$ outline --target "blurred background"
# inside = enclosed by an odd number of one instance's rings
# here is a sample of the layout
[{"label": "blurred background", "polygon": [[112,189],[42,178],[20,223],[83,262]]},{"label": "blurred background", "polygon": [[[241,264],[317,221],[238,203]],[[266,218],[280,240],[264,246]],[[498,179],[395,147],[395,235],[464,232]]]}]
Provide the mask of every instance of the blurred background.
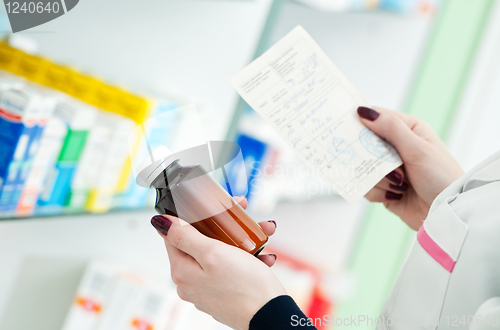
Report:
[{"label": "blurred background", "polygon": [[[279,228],[266,249],[279,254],[275,270],[285,286],[309,317],[364,315],[376,319],[416,235],[381,206],[362,202],[351,206],[305,167],[271,127],[239,98],[229,79],[299,24],[303,26],[369,103],[413,114],[429,122],[467,171],[500,148],[500,92],[500,0],[149,0],[83,0],[69,12],[45,24],[12,35],[5,7],[0,8],[1,37],[0,63],[0,330],[155,329],[165,330],[220,329],[226,328],[177,297],[163,243],[149,223],[154,211],[154,192],[136,186],[131,172],[127,136],[129,131],[145,119],[194,102],[197,106],[203,133],[207,140],[230,140],[240,144],[247,169],[249,212],[257,222],[275,218]],[[158,128],[157,141],[183,141],[189,120],[180,115]],[[373,329],[369,324],[359,324],[361,329]]]}]

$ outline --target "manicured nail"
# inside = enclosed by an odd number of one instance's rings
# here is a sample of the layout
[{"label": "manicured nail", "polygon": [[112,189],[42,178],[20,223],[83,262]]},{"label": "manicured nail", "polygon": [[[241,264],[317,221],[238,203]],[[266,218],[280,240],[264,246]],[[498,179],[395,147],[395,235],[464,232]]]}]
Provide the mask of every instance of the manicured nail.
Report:
[{"label": "manicured nail", "polygon": [[395,170],[386,175],[386,176],[389,180],[393,182],[397,185],[400,186],[403,184],[404,180],[403,175],[397,171]]},{"label": "manicured nail", "polygon": [[163,216],[159,215],[156,215],[152,217],[151,222],[154,228],[164,235],[166,236],[168,233],[168,231],[172,224],[171,220]]},{"label": "manicured nail", "polygon": [[387,191],[385,195],[385,198],[388,200],[401,200],[403,196],[402,194],[398,194],[390,191]]},{"label": "manicured nail", "polygon": [[278,257],[277,256],[276,254],[269,254],[269,255],[274,257],[275,258],[275,262],[276,261]]},{"label": "manicured nail", "polygon": [[274,224],[275,228],[277,228],[277,224],[275,220],[268,220],[268,222],[270,222]]},{"label": "manicured nail", "polygon": [[357,111],[359,116],[365,119],[372,121],[376,120],[379,117],[380,113],[370,108],[366,107],[358,107]]},{"label": "manicured nail", "polygon": [[408,191],[409,187],[409,185],[405,182],[403,182],[400,186],[392,184],[390,184],[390,188],[394,190],[404,192]]}]

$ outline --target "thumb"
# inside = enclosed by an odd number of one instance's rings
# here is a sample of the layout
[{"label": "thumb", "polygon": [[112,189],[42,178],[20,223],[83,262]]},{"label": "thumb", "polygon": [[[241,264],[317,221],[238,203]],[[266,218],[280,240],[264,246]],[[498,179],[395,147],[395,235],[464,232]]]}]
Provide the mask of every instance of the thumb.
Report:
[{"label": "thumb", "polygon": [[378,108],[376,110],[365,107],[359,107],[357,111],[360,118],[361,122],[373,132],[393,145],[404,160],[406,160],[414,154],[416,150],[421,150],[422,139],[412,131],[411,127],[414,125],[410,122],[413,120],[417,121],[418,119],[410,116],[406,117],[404,114],[389,110]]},{"label": "thumb", "polygon": [[151,222],[152,224],[164,238],[167,241],[173,246],[196,259],[199,260],[202,254],[212,243],[212,239],[205,236],[186,222],[176,217],[168,215],[157,215],[152,218]]}]

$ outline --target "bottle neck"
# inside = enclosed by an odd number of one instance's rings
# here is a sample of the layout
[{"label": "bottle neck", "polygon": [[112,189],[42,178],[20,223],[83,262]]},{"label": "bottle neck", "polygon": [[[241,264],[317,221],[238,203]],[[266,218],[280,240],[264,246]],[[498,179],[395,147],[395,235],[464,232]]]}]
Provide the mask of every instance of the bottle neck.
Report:
[{"label": "bottle neck", "polygon": [[182,167],[179,163],[179,158],[168,165],[163,171],[159,173],[157,177],[152,181],[151,186],[152,188],[161,189],[169,188],[169,184],[174,181],[180,172],[182,168]]}]

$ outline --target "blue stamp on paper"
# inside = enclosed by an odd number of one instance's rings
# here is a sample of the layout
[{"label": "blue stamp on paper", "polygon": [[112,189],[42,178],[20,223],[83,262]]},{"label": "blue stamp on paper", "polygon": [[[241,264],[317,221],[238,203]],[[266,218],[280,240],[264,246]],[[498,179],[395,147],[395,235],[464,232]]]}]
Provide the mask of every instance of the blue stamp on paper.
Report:
[{"label": "blue stamp on paper", "polygon": [[384,140],[367,128],[366,127],[361,130],[359,134],[359,138],[360,142],[367,151],[378,158],[385,161],[390,162],[397,162],[400,160],[399,155],[396,150],[391,144]]},{"label": "blue stamp on paper", "polygon": [[328,146],[328,150],[335,156],[338,161],[344,164],[352,164],[357,159],[357,155],[356,148],[352,145],[346,140],[342,138],[336,137],[332,137],[329,142]]}]

